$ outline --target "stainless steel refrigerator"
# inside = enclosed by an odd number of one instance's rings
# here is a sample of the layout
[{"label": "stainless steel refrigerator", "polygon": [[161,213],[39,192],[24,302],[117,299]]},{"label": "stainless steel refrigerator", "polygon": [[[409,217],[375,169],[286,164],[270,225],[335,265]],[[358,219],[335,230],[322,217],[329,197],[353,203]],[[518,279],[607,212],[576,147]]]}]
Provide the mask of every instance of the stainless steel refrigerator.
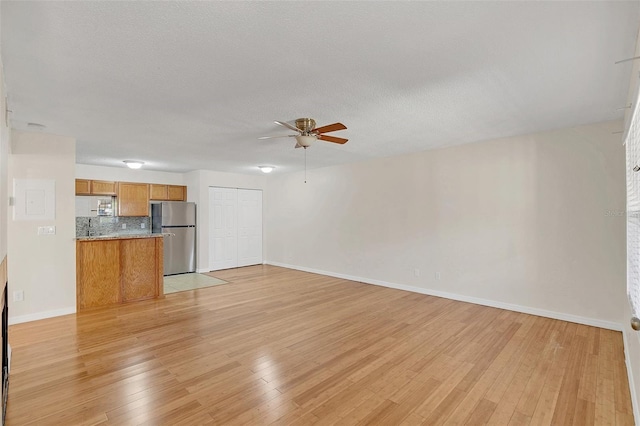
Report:
[{"label": "stainless steel refrigerator", "polygon": [[163,202],[151,204],[152,233],[168,233],[164,238],[164,275],[170,275],[184,273],[195,272],[196,268],[195,252],[196,236],[196,205],[192,202]]}]

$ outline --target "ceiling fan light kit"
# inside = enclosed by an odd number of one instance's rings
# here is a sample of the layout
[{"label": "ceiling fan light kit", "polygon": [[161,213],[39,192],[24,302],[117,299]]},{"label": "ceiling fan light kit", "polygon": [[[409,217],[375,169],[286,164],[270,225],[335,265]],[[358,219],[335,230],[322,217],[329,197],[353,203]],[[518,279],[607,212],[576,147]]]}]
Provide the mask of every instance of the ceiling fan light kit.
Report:
[{"label": "ceiling fan light kit", "polygon": [[296,148],[297,147],[302,147],[306,149],[308,147],[315,141],[316,141],[316,137],[314,136],[310,136],[300,135],[295,137],[297,142]]}]

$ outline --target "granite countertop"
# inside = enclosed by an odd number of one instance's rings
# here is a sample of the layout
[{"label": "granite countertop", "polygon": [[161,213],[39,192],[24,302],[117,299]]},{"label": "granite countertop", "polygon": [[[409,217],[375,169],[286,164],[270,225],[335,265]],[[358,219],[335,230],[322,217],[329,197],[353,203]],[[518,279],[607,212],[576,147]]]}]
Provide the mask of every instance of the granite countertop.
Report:
[{"label": "granite countertop", "polygon": [[148,234],[113,234],[94,236],[86,236],[76,237],[75,240],[78,241],[107,240],[122,239],[152,238],[155,238],[174,235],[170,233],[150,233]]}]

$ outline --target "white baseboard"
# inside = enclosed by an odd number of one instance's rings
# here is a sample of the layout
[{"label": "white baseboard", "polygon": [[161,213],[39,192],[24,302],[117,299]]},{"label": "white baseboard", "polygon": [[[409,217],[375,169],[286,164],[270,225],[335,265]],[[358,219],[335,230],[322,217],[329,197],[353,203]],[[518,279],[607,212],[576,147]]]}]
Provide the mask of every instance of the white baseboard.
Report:
[{"label": "white baseboard", "polygon": [[66,308],[48,311],[31,314],[12,317],[9,317],[9,325],[13,325],[28,322],[44,319],[76,313],[76,307]]},{"label": "white baseboard", "polygon": [[196,269],[196,272],[199,273],[207,273],[211,271],[210,269],[206,268],[200,268]]},{"label": "white baseboard", "polygon": [[[640,420],[640,407],[638,403],[634,377],[632,368],[631,363],[632,359],[629,352],[628,347],[629,349],[628,334],[631,331],[626,330],[622,330],[623,341],[625,361],[627,371],[628,381],[630,392],[633,411],[635,421],[637,425]],[[638,337],[632,335],[631,337]]]},{"label": "white baseboard", "polygon": [[612,330],[619,331],[623,331],[623,326],[618,323],[580,316],[525,306],[469,296],[418,287],[388,282],[327,271],[318,270],[299,266],[270,261],[266,261],[265,264],[282,267],[323,275],[391,288],[449,299],[508,310],[555,319],[586,325]]}]

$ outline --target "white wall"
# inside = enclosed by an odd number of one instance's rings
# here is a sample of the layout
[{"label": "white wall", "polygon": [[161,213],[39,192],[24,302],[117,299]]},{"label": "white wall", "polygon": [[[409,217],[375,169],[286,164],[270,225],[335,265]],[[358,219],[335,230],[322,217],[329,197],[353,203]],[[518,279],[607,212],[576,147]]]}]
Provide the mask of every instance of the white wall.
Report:
[{"label": "white wall", "polygon": [[622,122],[609,122],[524,136],[477,143],[397,157],[308,171],[307,185],[300,173],[269,177],[267,186],[266,221],[267,260],[271,263],[318,271],[445,296],[619,329],[625,319],[621,308],[625,302],[625,216],[608,216],[607,211],[622,212],[625,207],[624,151],[618,135],[611,134],[622,126]]},{"label": "white wall", "polygon": [[[256,189],[264,190],[266,186],[266,176],[256,175],[249,175],[221,172],[199,170],[185,174],[185,184],[189,187],[188,197],[188,201],[193,201],[197,203],[197,268],[198,272],[210,271],[212,269],[209,264],[209,228],[208,224],[209,210],[208,206],[209,196],[209,187],[224,187],[233,188]],[[266,243],[263,238],[263,256],[266,256]],[[263,206],[268,197],[266,193],[263,193]]]},{"label": "white wall", "polygon": [[[45,179],[55,179],[55,220],[47,221],[14,221],[10,207],[8,222],[8,266],[10,288],[9,307],[10,323],[15,323],[75,312],[76,305],[75,254],[75,223],[74,219],[75,189],[74,185],[75,169],[75,139],[66,137],[47,134],[12,131],[12,148],[9,160],[8,178],[11,186],[14,178]],[[37,236],[37,227],[52,225],[56,226],[56,235]],[[13,302],[11,295],[18,290],[24,291],[24,302]]]},{"label": "white wall", "polygon": [[10,153],[10,131],[5,121],[6,112],[4,78],[2,64],[0,60],[0,263],[7,254],[7,222],[8,194],[7,190],[8,186],[8,157]]}]

